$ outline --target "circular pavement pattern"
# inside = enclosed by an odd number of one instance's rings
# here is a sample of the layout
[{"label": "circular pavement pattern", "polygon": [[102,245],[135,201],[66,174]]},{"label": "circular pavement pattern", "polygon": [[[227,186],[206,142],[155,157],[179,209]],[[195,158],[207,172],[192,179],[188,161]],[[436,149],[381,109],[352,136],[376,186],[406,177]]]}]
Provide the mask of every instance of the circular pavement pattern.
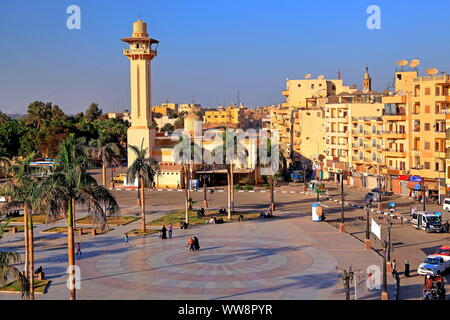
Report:
[{"label": "circular pavement pattern", "polygon": [[[186,249],[186,239],[182,238],[155,241],[148,244],[132,247],[116,246],[101,254],[91,258],[87,257],[78,261],[84,280],[97,282],[106,286],[167,294],[184,294],[198,298],[215,296],[221,297],[278,290],[307,290],[311,288],[300,284],[301,280],[317,275],[316,280],[323,274],[332,272],[336,265],[336,260],[332,255],[312,247],[307,243],[279,241],[265,238],[251,238],[229,239],[220,237],[214,238],[209,237],[205,240],[200,239],[201,250],[192,253]],[[331,284],[314,283],[316,287],[329,288]]]}]

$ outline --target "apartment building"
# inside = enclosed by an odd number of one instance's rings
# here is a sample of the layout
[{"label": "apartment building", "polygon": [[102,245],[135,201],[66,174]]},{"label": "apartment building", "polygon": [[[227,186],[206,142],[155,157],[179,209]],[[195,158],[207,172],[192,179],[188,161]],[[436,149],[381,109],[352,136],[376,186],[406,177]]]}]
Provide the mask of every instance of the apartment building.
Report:
[{"label": "apartment building", "polygon": [[220,107],[216,110],[205,110],[204,122],[207,126],[205,127],[222,126],[237,128],[243,128],[245,124],[245,108],[242,106],[238,107],[233,105],[226,107]]}]

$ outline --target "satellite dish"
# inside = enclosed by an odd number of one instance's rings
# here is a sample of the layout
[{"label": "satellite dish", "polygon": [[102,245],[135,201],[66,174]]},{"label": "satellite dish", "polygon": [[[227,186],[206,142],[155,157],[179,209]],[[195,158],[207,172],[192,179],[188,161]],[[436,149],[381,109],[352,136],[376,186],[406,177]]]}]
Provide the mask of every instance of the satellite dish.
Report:
[{"label": "satellite dish", "polygon": [[313,75],[309,73],[305,75],[305,79],[310,79],[312,76]]},{"label": "satellite dish", "polygon": [[320,80],[324,79],[324,75],[319,75],[318,78]]},{"label": "satellite dish", "polygon": [[419,66],[421,62],[420,59],[415,59],[411,60],[409,64],[410,68],[415,68]]},{"label": "satellite dish", "polygon": [[402,67],[407,65],[408,63],[408,61],[406,60],[401,60],[396,63],[398,66],[402,66]]},{"label": "satellite dish", "polygon": [[432,75],[436,75],[439,71],[438,69],[434,68],[430,68],[426,70],[425,71],[426,74],[431,76]]}]

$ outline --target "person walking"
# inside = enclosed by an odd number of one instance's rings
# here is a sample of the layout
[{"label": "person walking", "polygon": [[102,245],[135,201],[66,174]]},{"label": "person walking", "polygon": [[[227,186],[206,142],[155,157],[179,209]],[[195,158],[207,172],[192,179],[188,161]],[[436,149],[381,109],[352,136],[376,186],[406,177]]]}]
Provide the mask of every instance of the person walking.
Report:
[{"label": "person walking", "polygon": [[173,230],[173,226],[170,222],[169,224],[168,227],[168,234],[170,239],[172,238]]},{"label": "person walking", "polygon": [[395,278],[395,273],[397,272],[396,269],[396,261],[395,258],[392,262],[392,273],[394,276]]},{"label": "person walking", "polygon": [[130,246],[129,245],[129,239],[127,233],[124,233],[125,248],[126,247]]},{"label": "person walking", "polygon": [[195,251],[198,251],[200,248],[199,241],[197,237],[195,235],[193,238],[194,243],[194,247]]},{"label": "person walking", "polygon": [[80,255],[81,257],[82,254],[81,249],[81,245],[78,241],[77,245],[77,249],[76,256]]},{"label": "person walking", "polygon": [[187,245],[188,248],[189,246],[189,250],[195,252],[194,241],[194,240],[191,236],[188,240]]},{"label": "person walking", "polygon": [[164,224],[163,227],[161,230],[161,239],[167,239],[167,229]]}]

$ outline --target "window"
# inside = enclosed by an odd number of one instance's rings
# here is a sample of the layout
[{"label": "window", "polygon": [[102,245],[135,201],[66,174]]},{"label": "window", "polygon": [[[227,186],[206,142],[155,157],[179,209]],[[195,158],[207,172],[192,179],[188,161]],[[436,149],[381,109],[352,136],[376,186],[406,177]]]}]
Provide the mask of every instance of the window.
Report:
[{"label": "window", "polygon": [[425,95],[430,95],[431,93],[431,89],[429,88],[425,88]]},{"label": "window", "polygon": [[424,130],[426,131],[430,131],[430,123],[425,123],[424,126]]},{"label": "window", "polygon": [[435,170],[438,171],[440,170],[439,165],[439,164],[437,161],[435,164]]},{"label": "window", "polygon": [[424,168],[428,170],[430,169],[430,162],[424,162]]},{"label": "window", "polygon": [[298,84],[299,89],[301,86],[301,84]]},{"label": "window", "polygon": [[315,87],[315,85],[313,84],[311,84],[311,89],[314,89]]},{"label": "window", "polygon": [[425,142],[424,145],[424,149],[426,150],[430,150],[430,142]]},{"label": "window", "polygon": [[426,106],[425,107],[425,113],[430,113],[430,106],[428,105]]},{"label": "window", "polygon": [[376,161],[376,157],[377,157],[376,153],[372,153],[372,160],[375,161]]}]

